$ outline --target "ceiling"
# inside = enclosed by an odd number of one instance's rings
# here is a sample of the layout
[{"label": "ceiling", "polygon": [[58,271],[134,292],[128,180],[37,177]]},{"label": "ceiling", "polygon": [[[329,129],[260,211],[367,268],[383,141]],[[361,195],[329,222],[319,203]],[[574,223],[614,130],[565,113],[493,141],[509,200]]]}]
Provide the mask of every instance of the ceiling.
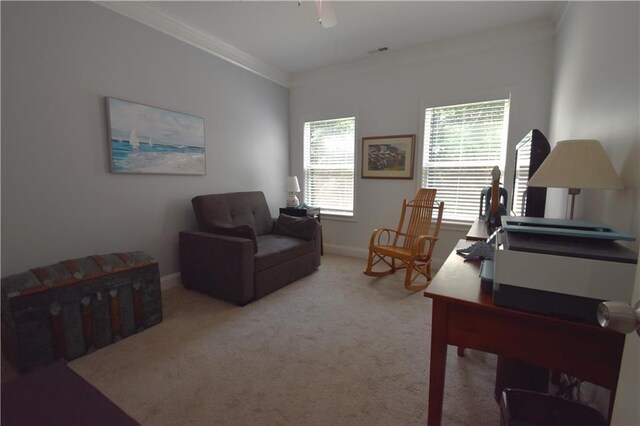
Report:
[{"label": "ceiling", "polygon": [[226,43],[257,59],[290,75],[302,72],[361,59],[383,46],[395,51],[453,37],[458,37],[532,21],[548,19],[558,21],[566,2],[534,1],[332,1],[338,24],[325,30],[319,23],[314,0],[303,0],[299,7],[297,1],[222,1],[188,2],[177,1],[145,2],[146,6]]},{"label": "ceiling", "polygon": [[427,50],[442,41],[460,38],[467,39],[483,33],[500,34],[500,30],[510,28],[505,37],[512,37],[521,24],[524,29],[539,26],[551,28],[559,22],[568,2],[564,1],[350,1],[332,0],[338,24],[330,28],[324,28],[319,24],[315,0],[302,0],[300,7],[297,0],[275,1],[127,1],[93,0],[98,4],[176,38],[273,81],[286,87],[305,73],[327,67],[346,64],[394,52],[393,57],[417,50]]}]

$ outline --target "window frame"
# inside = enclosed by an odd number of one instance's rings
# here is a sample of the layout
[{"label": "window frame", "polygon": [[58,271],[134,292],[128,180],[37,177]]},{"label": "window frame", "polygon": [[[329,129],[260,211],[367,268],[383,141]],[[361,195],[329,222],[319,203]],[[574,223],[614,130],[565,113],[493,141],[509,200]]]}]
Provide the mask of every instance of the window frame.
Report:
[{"label": "window frame", "polygon": [[[422,98],[420,104],[420,117],[419,138],[416,155],[419,168],[419,175],[416,183],[417,189],[422,188],[423,177],[424,173],[425,139],[425,128],[426,110],[430,108],[436,108],[495,101],[506,100],[509,104],[506,120],[506,125],[503,129],[504,138],[501,145],[499,165],[501,173],[500,181],[505,188],[509,187],[511,178],[507,169],[509,166],[509,134],[513,131],[512,114],[513,100],[510,88],[504,88],[489,91],[469,96],[460,96],[441,100],[435,99],[431,99],[428,103]],[[469,219],[456,219],[446,217],[446,203],[442,221],[443,224],[460,225],[470,225],[477,218]],[[492,177],[488,174],[487,179],[487,185],[489,185]],[[478,192],[478,206],[480,199],[480,192]]]},{"label": "window frame", "polygon": [[[305,142],[305,125],[310,122],[336,120],[342,119],[353,118],[354,122],[353,155],[353,180],[352,209],[351,214],[341,214],[328,211],[323,209],[321,212],[323,219],[352,222],[356,222],[357,206],[357,197],[359,165],[358,159],[360,154],[358,147],[358,140],[359,136],[358,129],[358,114],[353,112],[342,111],[325,114],[308,114],[300,118],[300,126],[302,159],[300,169],[303,180],[301,187],[302,198],[303,202],[307,203],[306,184],[305,177],[306,173]],[[322,208],[323,206],[316,206]]]}]

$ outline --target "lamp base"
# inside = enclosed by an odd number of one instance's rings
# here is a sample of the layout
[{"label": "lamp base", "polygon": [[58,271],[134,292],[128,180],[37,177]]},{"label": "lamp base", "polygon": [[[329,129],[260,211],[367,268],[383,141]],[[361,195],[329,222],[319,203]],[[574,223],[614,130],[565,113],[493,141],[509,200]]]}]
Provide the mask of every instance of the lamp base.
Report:
[{"label": "lamp base", "polygon": [[295,208],[299,206],[300,204],[298,199],[295,193],[291,192],[288,197],[286,203],[286,207],[293,208]]}]

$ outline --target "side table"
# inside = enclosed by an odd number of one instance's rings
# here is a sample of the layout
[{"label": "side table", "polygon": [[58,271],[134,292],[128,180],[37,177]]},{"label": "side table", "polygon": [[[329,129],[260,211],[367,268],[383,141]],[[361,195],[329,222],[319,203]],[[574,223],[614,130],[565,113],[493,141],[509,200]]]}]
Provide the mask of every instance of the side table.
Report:
[{"label": "side table", "polygon": [[[289,207],[281,208],[279,210],[279,214],[284,214],[289,216],[300,217],[311,217],[315,219],[319,223],[321,223],[321,208],[317,207],[297,208]],[[320,235],[321,245],[321,255],[325,254],[323,253],[323,243],[322,230]]]}]

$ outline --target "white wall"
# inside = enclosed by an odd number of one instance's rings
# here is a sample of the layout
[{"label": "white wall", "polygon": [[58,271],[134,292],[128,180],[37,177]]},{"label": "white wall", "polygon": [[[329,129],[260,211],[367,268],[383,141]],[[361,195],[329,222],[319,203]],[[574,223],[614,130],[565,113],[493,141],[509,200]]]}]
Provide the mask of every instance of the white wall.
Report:
[{"label": "white wall", "polygon": [[[569,139],[599,139],[628,189],[618,191],[608,190],[585,190],[577,197],[575,217],[600,221],[640,237],[640,6],[638,2],[617,3],[609,2],[576,2],[570,4],[560,25],[558,35],[550,136],[550,141]],[[640,425],[640,407],[637,402],[640,391],[640,340],[635,333],[627,336],[612,425]],[[547,215],[564,217],[566,198],[563,191],[548,198]],[[636,276],[633,301],[640,300],[640,276]]]},{"label": "white wall", "polygon": [[[158,259],[162,275],[178,272],[178,231],[196,228],[189,199],[198,194],[250,190],[264,190],[274,215],[285,200],[284,183],[288,170],[288,90],[209,54],[90,2],[2,2],[2,276],[70,258],[128,250],[144,250]],[[205,120],[207,176],[148,175],[117,175],[110,172],[104,96],[110,96],[199,116]]]},{"label": "white wall", "polygon": [[[355,114],[358,161],[356,184],[356,216],[354,221],[323,220],[325,244],[328,249],[354,255],[365,255],[372,229],[382,226],[395,227],[398,223],[402,199],[414,196],[419,186],[424,107],[470,102],[512,96],[508,139],[510,148],[507,163],[512,159],[514,145],[531,129],[536,128],[547,134],[553,70],[553,26],[543,21],[532,24],[435,44],[405,52],[391,52],[351,65],[322,70],[295,76],[290,92],[291,140],[291,169],[300,179],[303,175],[303,122],[337,114]],[[417,157],[413,180],[360,179],[360,164],[361,137],[417,133]],[[444,260],[458,239],[463,238],[471,223],[461,226],[444,225],[435,254],[436,261]],[[513,171],[507,169],[505,176],[508,188]]]},{"label": "white wall", "polygon": [[[640,101],[639,14],[637,2],[618,3],[608,2],[577,2],[568,7],[560,27],[557,50],[550,138],[552,145],[557,141],[567,139],[599,139],[622,178],[627,190],[584,190],[576,198],[576,217],[601,221],[639,236],[640,212],[638,208],[640,181],[639,177],[640,163]],[[565,190],[557,190],[563,197],[550,197],[547,214],[562,217],[565,211]]]}]

